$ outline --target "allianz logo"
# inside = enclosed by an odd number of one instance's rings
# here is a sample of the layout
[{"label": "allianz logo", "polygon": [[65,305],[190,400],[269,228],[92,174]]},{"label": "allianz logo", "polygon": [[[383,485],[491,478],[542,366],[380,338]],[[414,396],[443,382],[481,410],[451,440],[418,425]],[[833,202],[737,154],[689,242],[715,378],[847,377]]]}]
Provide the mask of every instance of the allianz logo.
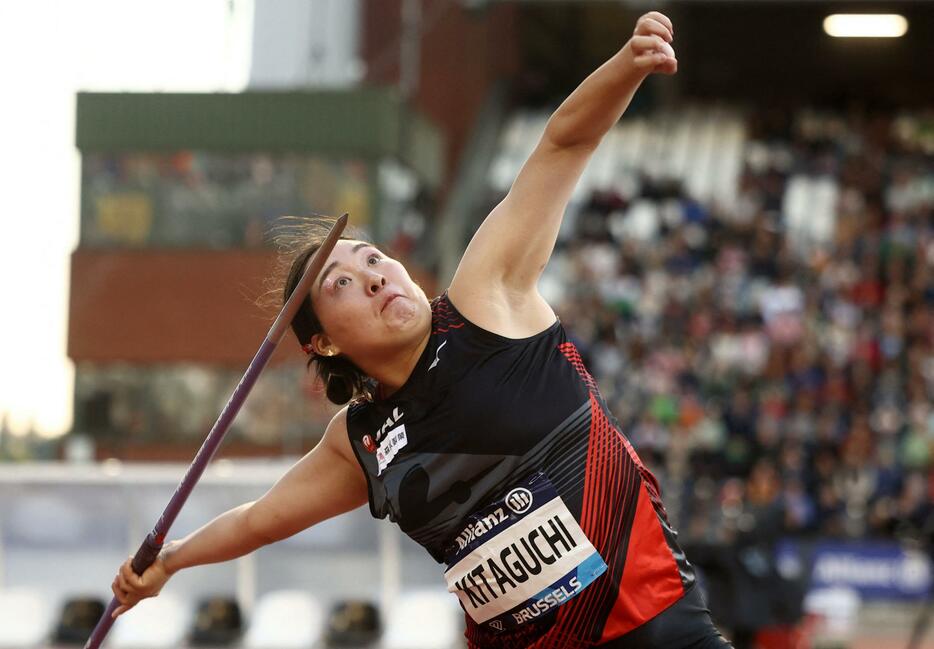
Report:
[{"label": "allianz logo", "polygon": [[467,527],[457,536],[456,541],[461,551],[470,543],[474,540],[486,534],[490,531],[497,525],[506,521],[507,517],[504,509],[500,507]]},{"label": "allianz logo", "polygon": [[524,514],[531,508],[533,501],[532,493],[526,488],[519,487],[512,490],[508,493],[504,500],[506,504],[512,511],[518,515]]}]

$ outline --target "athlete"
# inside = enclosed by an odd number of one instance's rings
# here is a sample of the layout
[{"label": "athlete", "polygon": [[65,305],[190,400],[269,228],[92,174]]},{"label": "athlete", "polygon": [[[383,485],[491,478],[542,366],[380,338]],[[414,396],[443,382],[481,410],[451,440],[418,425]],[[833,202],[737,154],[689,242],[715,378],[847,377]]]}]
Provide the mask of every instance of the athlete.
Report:
[{"label": "athlete", "polygon": [[[154,564],[139,578],[126,561],[112,584],[121,615],[143,598],[156,595],[173,573],[187,567],[236,558],[368,502],[373,516],[390,519],[444,565],[445,583],[464,607],[469,647],[583,648],[587,647],[694,648],[729,647],[712,624],[690,566],[677,544],[660,499],[657,482],[632,449],[554,313],[535,286],[551,254],[566,205],[589,158],[649,73],[675,74],[672,24],[665,15],[652,11],[638,19],[632,39],[579,86],[552,115],[539,142],[504,200],[492,210],[472,239],[446,292],[430,301],[400,263],[358,238],[339,240],[291,326],[335,403],[349,403],[332,419],[321,442],[260,499],[232,509],[185,538],[167,543]],[[293,262],[283,291],[289,297],[320,240],[310,240]]]}]

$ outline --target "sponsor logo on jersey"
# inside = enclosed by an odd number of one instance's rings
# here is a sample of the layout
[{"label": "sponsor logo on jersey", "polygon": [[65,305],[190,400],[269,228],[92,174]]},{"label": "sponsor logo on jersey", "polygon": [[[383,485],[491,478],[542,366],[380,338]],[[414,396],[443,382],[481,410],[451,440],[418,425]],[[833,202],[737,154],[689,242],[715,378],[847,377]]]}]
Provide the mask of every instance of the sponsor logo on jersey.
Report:
[{"label": "sponsor logo on jersey", "polygon": [[468,518],[462,531],[449,545],[446,560],[448,567],[445,576],[449,591],[457,594],[466,612],[479,624],[485,624],[498,631],[524,624],[571,599],[604,573],[607,566],[585,535],[576,520],[544,474],[536,474],[522,486],[510,490],[504,498]]},{"label": "sponsor logo on jersey", "polygon": [[428,371],[432,370],[438,365],[440,358],[440,351],[443,346],[447,344],[447,340],[445,340],[436,348],[436,357],[430,365]]},{"label": "sponsor logo on jersey", "polygon": [[525,513],[531,508],[533,500],[532,494],[528,489],[522,488],[515,488],[508,493],[505,499],[506,505],[516,514],[520,515]]},{"label": "sponsor logo on jersey", "polygon": [[506,513],[503,507],[498,507],[490,514],[481,518],[474,523],[467,526],[455,539],[461,551],[471,542],[476,539],[481,537],[495,528],[498,524],[506,522]]},{"label": "sponsor logo on jersey", "polygon": [[395,407],[390,415],[373,436],[368,435],[364,436],[362,443],[368,451],[376,454],[378,467],[377,475],[381,475],[400,450],[407,445],[407,438],[405,424],[398,424],[404,415],[399,407]]},{"label": "sponsor logo on jersey", "polygon": [[387,435],[380,444],[376,452],[378,463],[378,471],[377,475],[380,475],[403,447],[407,445],[407,438],[404,424],[389,431]]},{"label": "sponsor logo on jersey", "polygon": [[395,407],[391,414],[377,431],[374,436],[377,444],[381,443],[388,433],[389,429],[393,428],[402,418],[404,414],[399,407]]}]

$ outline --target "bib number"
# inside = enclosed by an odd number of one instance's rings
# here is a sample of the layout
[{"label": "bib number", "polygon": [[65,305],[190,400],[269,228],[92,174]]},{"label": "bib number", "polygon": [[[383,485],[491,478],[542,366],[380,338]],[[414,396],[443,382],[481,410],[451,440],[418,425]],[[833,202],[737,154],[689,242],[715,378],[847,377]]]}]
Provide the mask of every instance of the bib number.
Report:
[{"label": "bib number", "polygon": [[448,590],[458,596],[464,609],[476,623],[489,625],[494,630],[503,631],[534,620],[577,595],[608,569],[605,562],[587,538],[551,483],[540,473],[509,491],[504,498],[470,516],[461,532],[449,547],[446,556],[447,569],[445,575]]}]

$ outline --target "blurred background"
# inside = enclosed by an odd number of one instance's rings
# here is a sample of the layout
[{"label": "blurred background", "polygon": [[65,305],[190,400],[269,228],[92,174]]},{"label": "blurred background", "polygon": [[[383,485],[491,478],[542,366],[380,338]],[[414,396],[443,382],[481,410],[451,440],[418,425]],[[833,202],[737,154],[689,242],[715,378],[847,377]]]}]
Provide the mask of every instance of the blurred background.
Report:
[{"label": "blurred background", "polygon": [[[934,647],[934,629],[929,629],[934,513],[934,2],[731,1],[256,0],[85,1],[81,3],[11,2],[0,4],[0,69],[5,87],[0,136],[0,545],[0,648],[81,645],[107,600],[114,570],[150,530],[276,315],[261,305],[275,287],[275,225],[281,215],[341,214],[403,260],[431,296],[443,289],[476,225],[505,194],[555,107],[588,74],[624,44],[642,12],[661,9],[675,22],[678,76],[648,79],[592,160],[570,203],[555,253],[541,283],[640,455],[660,479],[667,508],[723,630],[741,647]],[[447,648],[460,643],[459,611],[430,556],[363,508],[236,562],[190,570],[173,578],[162,595],[121,618],[109,646],[139,649],[182,646]],[[319,439],[333,411],[288,337],[259,381],[170,536],[182,536],[232,506],[257,497]],[[877,14],[854,22],[829,15]]]}]

